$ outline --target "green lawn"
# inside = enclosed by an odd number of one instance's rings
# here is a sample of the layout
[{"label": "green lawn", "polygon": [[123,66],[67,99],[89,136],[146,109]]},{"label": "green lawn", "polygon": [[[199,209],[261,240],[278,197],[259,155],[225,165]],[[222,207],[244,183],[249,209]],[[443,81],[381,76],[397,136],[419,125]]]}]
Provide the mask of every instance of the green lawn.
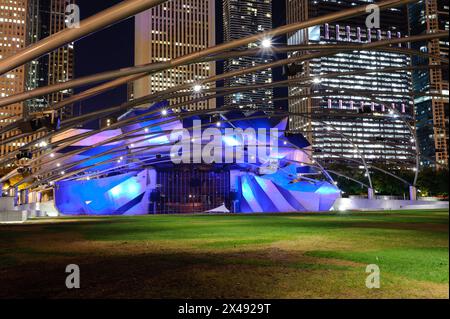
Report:
[{"label": "green lawn", "polygon": [[[57,298],[81,297],[86,298],[106,297],[173,298],[448,298],[449,280],[448,211],[395,211],[380,213],[245,215],[106,217],[63,218],[31,221],[22,225],[0,225],[0,287],[0,297],[16,297],[39,296]],[[72,263],[80,265],[82,288],[78,290],[65,290],[65,265]],[[366,268],[370,264],[377,264],[381,270],[381,288],[372,290],[365,288]]]}]

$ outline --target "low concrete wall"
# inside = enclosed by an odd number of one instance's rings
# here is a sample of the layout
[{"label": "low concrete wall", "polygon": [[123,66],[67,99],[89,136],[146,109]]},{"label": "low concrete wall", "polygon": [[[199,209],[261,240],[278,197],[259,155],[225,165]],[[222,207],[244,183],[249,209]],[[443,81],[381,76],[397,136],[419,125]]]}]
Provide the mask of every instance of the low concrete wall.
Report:
[{"label": "low concrete wall", "polygon": [[22,211],[26,211],[27,213],[28,218],[45,217],[54,217],[59,216],[59,213],[54,204],[54,200],[51,201],[26,204],[18,206],[18,209]]},{"label": "low concrete wall", "polygon": [[[14,213],[21,216],[22,212],[24,213],[27,218],[46,217],[55,217],[60,215],[59,211],[56,208],[53,200],[45,202],[33,203],[16,206],[14,206],[14,198],[6,197],[2,197],[0,200],[0,213],[8,213],[8,216],[13,216],[12,213]],[[9,217],[3,217],[6,218],[11,218]]]},{"label": "low concrete wall", "polygon": [[0,212],[9,211],[13,211],[18,210],[18,208],[14,206],[14,197],[0,197]]},{"label": "low concrete wall", "polygon": [[39,203],[39,207],[38,208],[39,210],[44,216],[53,217],[59,216],[60,214],[55,205],[53,200],[45,202],[43,202]]},{"label": "low concrete wall", "polygon": [[426,201],[395,200],[381,200],[373,199],[373,200],[357,198],[339,198],[335,203],[333,207],[333,211],[366,210],[392,210],[415,209],[449,209],[449,202],[435,201],[436,202]]},{"label": "low concrete wall", "polygon": [[27,213],[26,212],[18,211],[1,211],[0,214],[0,223],[20,222],[22,222],[26,221],[27,217]]}]

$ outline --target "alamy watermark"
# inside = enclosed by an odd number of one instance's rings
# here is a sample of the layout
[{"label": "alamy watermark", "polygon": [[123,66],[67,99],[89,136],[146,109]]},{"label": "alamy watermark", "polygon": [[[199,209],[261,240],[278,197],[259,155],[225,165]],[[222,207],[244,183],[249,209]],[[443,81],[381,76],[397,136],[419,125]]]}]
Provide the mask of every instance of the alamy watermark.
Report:
[{"label": "alamy watermark", "polygon": [[369,29],[380,29],[381,25],[380,24],[381,19],[380,18],[380,11],[381,11],[379,6],[375,4],[371,4],[366,7],[366,12],[370,14],[366,17],[366,27]]},{"label": "alamy watermark", "polygon": [[[80,9],[78,5],[74,4],[67,4],[65,11],[65,23],[67,28],[80,28]],[[381,11],[379,6],[375,4],[371,4],[366,7],[366,12],[370,14],[366,17],[366,27],[369,29],[378,29],[381,27],[380,22],[380,13]]]},{"label": "alamy watermark", "polygon": [[381,274],[379,266],[375,264],[371,264],[366,267],[366,271],[369,275],[367,276],[365,284],[368,289],[380,289],[381,285]]},{"label": "alamy watermark", "polygon": [[174,164],[198,164],[202,163],[211,164],[236,163],[240,164],[273,163],[278,157],[278,146],[279,134],[277,128],[271,128],[269,131],[264,128],[248,128],[244,130],[240,128],[230,128],[220,129],[221,125],[219,121],[216,128],[208,128],[203,131],[201,121],[195,120],[192,131],[185,129],[174,130],[170,135],[170,141],[174,144],[171,148],[171,159]]},{"label": "alamy watermark", "polygon": [[69,4],[66,6],[65,13],[65,23],[67,28],[80,28],[80,9],[78,5],[74,4]]},{"label": "alamy watermark", "polygon": [[78,265],[74,264],[70,264],[66,266],[65,272],[69,274],[66,278],[65,283],[66,287],[69,289],[79,289],[80,287],[80,269]]}]

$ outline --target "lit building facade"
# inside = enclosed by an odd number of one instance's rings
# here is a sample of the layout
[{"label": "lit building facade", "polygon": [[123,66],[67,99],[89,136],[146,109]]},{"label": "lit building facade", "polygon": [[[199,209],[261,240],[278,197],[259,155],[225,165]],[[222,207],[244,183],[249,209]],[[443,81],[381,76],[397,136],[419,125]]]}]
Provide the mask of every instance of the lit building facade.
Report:
[{"label": "lit building facade", "polygon": [[[419,97],[415,100],[415,104],[417,124],[417,133],[422,156],[422,166],[443,167],[441,166],[436,166],[436,162],[443,165],[448,165],[449,125],[449,102],[448,98],[449,88],[448,75],[448,67],[440,69],[420,70],[413,72],[413,86],[415,91],[427,93],[446,95],[446,98],[438,97]],[[419,2],[409,6],[409,23],[411,35],[426,34],[445,31],[449,32],[448,10],[449,12],[449,1],[441,0],[429,0]],[[427,42],[419,42],[411,44],[414,49],[447,59],[449,58],[449,44],[448,39],[438,39]],[[422,57],[413,57],[413,65],[422,65],[427,64],[441,66],[441,60],[437,59],[426,59]]]},{"label": "lit building facade", "polygon": [[[31,90],[35,88],[67,81],[73,78],[74,68],[74,47],[72,43],[55,50],[32,62],[27,65],[27,70],[26,89]],[[27,32],[28,44],[34,43],[65,28],[65,9],[68,4],[73,4],[75,0],[30,0],[28,5],[27,20]],[[58,102],[72,95],[73,90],[69,89],[61,92],[56,92],[44,97],[32,100],[27,102],[27,111],[31,113],[40,111],[50,105]],[[64,118],[72,117],[73,113],[72,106],[63,108],[60,115]]]},{"label": "lit building facade", "polygon": [[[65,28],[65,9],[67,4],[74,3],[74,0],[67,1],[63,0],[0,0],[0,59],[13,55],[25,47]],[[0,76],[0,98],[12,95],[40,87],[70,80],[73,76],[73,45],[69,44],[29,63]],[[71,90],[55,93],[45,97],[35,99],[22,103],[15,103],[0,109],[0,128],[21,119],[28,114],[41,111],[51,104],[58,102],[72,94]],[[35,134],[0,146],[0,156],[12,151],[33,141],[39,135]],[[71,107],[69,106],[62,110],[60,115],[64,118],[72,115]],[[20,133],[17,129],[1,135],[4,140]],[[10,170],[8,167],[3,169]]]},{"label": "lit building facade", "polygon": [[[350,72],[376,68],[394,68],[409,67],[410,57],[399,52],[371,51],[354,51],[313,59],[303,63],[303,72],[296,77],[310,77],[314,80],[301,87],[290,87],[289,92],[290,97],[289,108],[291,112],[306,114],[303,116],[293,116],[290,120],[290,129],[304,133],[315,147],[315,157],[326,162],[345,160],[352,162],[359,161],[362,154],[368,162],[413,169],[415,161],[415,146],[412,139],[411,131],[401,117],[411,124],[414,119],[413,102],[409,95],[411,88],[411,77],[409,72],[383,73],[349,75],[330,78],[320,77],[321,73]],[[396,8],[382,13],[380,30],[366,27],[366,16],[357,17],[336,23],[322,25],[299,31],[288,36],[288,45],[309,44],[360,44],[387,39],[406,36],[408,31],[406,9]],[[343,1],[339,2],[300,0],[286,0],[287,8],[287,23],[292,23],[350,8],[356,5],[366,5],[373,1]],[[290,56],[308,54],[308,52],[293,52]],[[390,108],[395,108],[397,112],[392,112]],[[360,113],[363,108],[366,112]]]},{"label": "lit building facade", "polygon": [[[272,29],[272,0],[223,0],[223,19],[224,41],[228,42],[259,33]],[[255,90],[238,93],[225,97],[225,106],[234,105],[256,108],[269,108],[273,106],[273,89],[253,89]],[[272,69],[261,71],[229,79],[225,81],[225,87],[253,85],[271,83],[272,81]],[[271,62],[271,56],[264,56],[263,50],[260,56],[231,58],[225,61],[224,66],[225,72],[229,72]],[[245,49],[258,47],[261,43],[252,43],[247,47],[239,49]]]},{"label": "lit building facade", "polygon": [[[0,59],[13,55],[26,46],[27,38],[27,0],[18,0],[13,2],[8,0],[0,0]],[[26,79],[25,75],[26,71],[25,66],[21,66],[7,73],[0,76],[0,98],[19,93],[24,91]],[[0,108],[0,127],[5,126],[20,119],[24,112],[24,108],[23,103],[16,103]],[[17,147],[16,143],[11,143],[0,145],[0,156],[13,150]],[[3,135],[2,139],[18,134],[14,130]]]},{"label": "lit building facade", "polygon": [[[215,0],[172,0],[141,13],[136,16],[135,21],[135,65],[151,63],[165,62],[178,57],[208,48],[215,45]],[[175,68],[148,76],[133,83],[132,90],[134,99],[184,84],[190,84],[194,85],[199,81],[215,75],[215,62],[205,62]],[[216,108],[215,99],[190,105],[185,108],[192,110]],[[179,103],[191,99],[191,97],[171,99],[171,103]]]}]

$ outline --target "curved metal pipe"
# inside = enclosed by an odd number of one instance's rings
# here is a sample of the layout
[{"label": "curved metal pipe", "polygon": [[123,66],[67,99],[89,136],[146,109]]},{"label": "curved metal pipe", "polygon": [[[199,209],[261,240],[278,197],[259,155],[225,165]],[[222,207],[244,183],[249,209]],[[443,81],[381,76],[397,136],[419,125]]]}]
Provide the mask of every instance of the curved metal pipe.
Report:
[{"label": "curved metal pipe", "polygon": [[[203,100],[205,98],[201,98],[195,100],[181,103],[179,106],[183,106],[187,104],[192,103],[198,102]],[[125,108],[124,106],[119,106],[121,107],[116,107],[115,106],[114,111],[116,111],[120,108],[126,109]],[[368,72],[378,72],[382,70],[380,70],[368,70]],[[269,84],[272,85],[277,85],[277,82],[273,82],[275,83]],[[361,92],[358,92],[354,94],[361,95]],[[86,137],[82,136],[84,137],[79,137],[78,140],[79,140]],[[336,73],[336,75],[342,75],[342,73]],[[325,77],[330,76],[328,75],[322,75]],[[51,137],[52,134],[50,134],[47,138]],[[382,104],[384,104],[379,101],[376,102]],[[99,112],[105,112],[105,110],[103,110]],[[293,81],[293,79],[289,80],[286,81]],[[86,115],[84,116],[90,116],[90,114]],[[248,89],[248,87],[245,87],[245,89]],[[232,89],[237,89],[235,88],[229,88]],[[287,82],[285,81],[280,81],[283,82]],[[360,72],[362,71],[358,71],[358,73]],[[387,107],[390,108],[390,106]],[[345,72],[344,75],[346,74]],[[370,95],[369,98],[371,97]],[[130,102],[133,103],[135,102]]]},{"label": "curved metal pipe", "polygon": [[167,1],[168,0],[127,0],[105,10],[80,22],[80,28],[67,28],[35,43],[21,50],[13,55],[0,60],[0,75],[1,75],[56,49],[68,43],[72,42],[115,23],[127,18],[147,9],[154,7]]},{"label": "curved metal pipe", "polygon": [[[410,185],[408,182],[402,179],[391,173],[384,170],[373,165],[370,165],[371,168],[378,170],[384,173],[394,177],[394,178],[398,179],[408,185]],[[73,174],[77,174],[85,170],[87,168],[85,168],[77,171]],[[348,160],[358,162],[354,160],[349,158],[345,158],[345,160]],[[326,169],[325,169],[321,166],[320,166],[322,171],[324,172],[325,171],[326,173]],[[88,168],[90,168],[99,165],[99,163],[96,163],[96,164]],[[107,153],[113,153],[119,151],[119,150],[115,151],[110,151]],[[300,114],[294,113],[295,116],[300,116]],[[151,146],[147,148],[158,147],[160,146]],[[305,155],[306,153],[310,159],[312,159],[306,151]],[[121,146],[117,146],[120,148],[124,147],[123,145],[119,145]],[[66,167],[62,169],[70,169],[70,167]],[[279,114],[279,116],[286,116],[283,114]],[[116,157],[117,158],[124,155],[120,155]],[[333,181],[333,180],[330,175],[330,180]],[[73,164],[72,162],[71,167],[76,164]],[[101,156],[102,156],[106,155],[102,153]],[[144,129],[142,128],[138,129],[140,130]],[[115,158],[114,159],[111,161],[115,161]],[[207,110],[210,112],[211,112],[211,110]],[[188,116],[192,116],[190,115],[185,115]],[[206,111],[202,111],[200,112],[204,112]],[[24,182],[26,181],[23,181],[20,183]],[[58,180],[61,179],[60,177]],[[289,111],[288,113],[290,113]],[[273,114],[272,116],[274,116]],[[160,124],[159,122],[158,124]],[[340,133],[339,131],[338,133]],[[103,144],[102,142],[101,144]],[[65,157],[64,155],[63,157]],[[58,159],[60,159],[59,157]],[[136,141],[135,142],[136,144]],[[370,175],[370,172],[369,173]]]},{"label": "curved metal pipe", "polygon": [[326,170],[330,173],[337,175],[337,176],[345,178],[354,182],[368,189],[371,187],[367,185],[366,184],[348,176],[344,174],[336,172],[337,171],[331,170]]},{"label": "curved metal pipe", "polygon": [[[328,22],[365,14],[367,6],[356,7],[314,18],[308,20],[287,25],[265,32],[222,44],[179,57],[167,62],[155,63],[135,67],[131,67],[118,70],[105,72],[45,87],[14,95],[0,99],[0,106],[3,106],[59,91],[73,88],[77,86],[86,85],[119,77],[132,75],[140,73],[157,72],[187,64],[202,58],[246,45],[250,43],[258,42],[267,37],[274,37],[310,27]],[[415,2],[418,0],[386,0],[377,4],[380,9],[385,9]],[[364,46],[368,48],[377,43],[369,43]],[[129,0],[135,2],[140,0]],[[398,39],[392,39],[393,42]],[[37,45],[42,42],[41,40]],[[28,60],[22,63],[28,62]]]},{"label": "curved metal pipe", "polygon": [[[57,110],[74,103],[90,98],[108,90],[116,87],[139,79],[148,75],[148,73],[143,73],[141,74],[119,78],[110,82],[105,83],[70,97],[53,105],[45,110]],[[323,50],[350,49],[351,46],[356,50],[360,48],[360,45],[326,45],[320,44],[316,45],[310,44],[305,45],[300,45],[281,47],[275,47],[272,52],[276,53],[289,52],[301,50]],[[374,47],[373,50],[380,50],[388,52],[394,52],[431,58],[441,60],[441,63],[448,64],[448,60],[441,56],[436,56],[426,53],[420,51],[402,48],[388,47]],[[235,57],[261,54],[260,49],[250,49],[243,51],[234,51],[223,54],[215,55],[211,57],[203,59],[198,62],[215,61]],[[437,38],[447,35],[445,34],[435,33],[437,34],[431,34],[415,36],[408,39],[411,42],[426,40]],[[0,133],[4,132],[0,128]]]},{"label": "curved metal pipe", "polygon": [[[369,69],[371,70],[360,70],[352,72],[339,72],[321,75],[321,77],[343,76],[348,75],[367,73],[372,73],[374,72],[381,73],[389,71],[398,71],[408,69],[423,68],[427,66],[423,66],[421,67],[393,68],[388,68],[377,70]],[[264,87],[274,87],[296,82],[303,81],[314,78],[313,77],[307,77],[300,79],[292,79],[276,82],[261,85]],[[123,106],[113,108],[115,112],[120,108],[126,109],[127,107],[145,102],[151,101],[150,97],[152,97],[156,94],[152,94],[146,97],[145,97],[138,101],[134,101],[127,103]],[[234,90],[249,89],[253,88],[250,85],[245,87],[234,87],[223,89],[222,87],[222,91],[228,91],[227,94],[228,94]],[[203,97],[198,99],[196,99],[178,104],[177,106],[185,106],[190,104],[199,102],[203,101]],[[355,94],[361,95],[361,91]],[[387,104],[387,108],[391,108],[391,106]],[[98,111],[103,113],[107,110]],[[377,103],[384,104],[378,100]],[[224,96],[222,94],[216,96]],[[373,96],[369,96],[370,99]]]},{"label": "curved metal pipe", "polygon": [[[107,160],[99,162],[95,164],[69,173],[54,179],[55,174],[46,178],[45,181],[39,181],[39,184],[50,180],[54,181],[58,181],[82,172],[90,168],[114,162],[119,158],[127,156],[120,154],[117,156]],[[60,157],[46,161],[46,163],[57,161],[69,156],[75,155],[94,147],[122,140],[125,135],[128,136],[130,132],[128,132],[110,139],[108,142],[104,141],[92,146],[85,147],[70,154],[67,153]],[[148,140],[148,136],[140,140],[134,141],[124,145],[119,145],[109,150],[90,157],[90,159],[102,157],[109,154],[113,154],[118,152],[125,151],[127,147],[134,143],[139,143]],[[295,146],[294,147],[302,152],[312,161],[318,164],[325,176],[334,184],[334,180],[329,176],[323,166],[312,158],[310,154],[304,150]],[[134,155],[147,151],[154,148],[158,148],[162,146],[166,146],[173,145],[173,143],[167,143],[165,144],[154,145],[139,148],[139,151],[131,153]],[[32,178],[41,174],[45,174],[48,172],[41,170],[34,173],[13,186],[18,186],[31,180]],[[81,160],[58,168],[61,171],[69,170],[84,162],[86,160]],[[237,119],[227,120],[227,122],[232,122],[247,119],[247,120],[252,119],[267,118],[266,114],[261,116],[256,116]],[[161,125],[161,123],[155,123],[132,131],[134,132],[141,131],[144,129]],[[157,133],[153,133],[152,138],[154,138],[166,133],[170,133],[172,131],[161,131]],[[199,114],[206,114],[214,110],[202,110],[202,111],[195,112]],[[179,118],[173,118],[166,122],[170,123],[179,120]],[[278,114],[270,116],[274,117],[285,117],[285,114]],[[186,114],[180,118],[193,116],[191,114]],[[210,126],[210,124],[203,124],[202,127]],[[30,187],[37,185],[34,182]],[[133,135],[129,138],[137,137]],[[193,129],[193,127],[189,127],[188,129]]]},{"label": "curved metal pipe", "polygon": [[[53,107],[48,110],[61,108],[82,98],[98,94],[107,89],[110,88],[110,84],[115,85],[123,84],[123,79],[130,80],[140,78],[143,74],[139,74],[136,76],[131,76],[124,78],[120,78],[111,82],[104,84],[86,91],[78,95],[58,103]],[[373,43],[365,44],[365,46],[370,45],[371,48],[377,48],[390,43],[393,44],[405,42],[412,42],[437,37],[441,37],[444,35],[440,34],[435,34],[415,36],[408,38],[403,38],[384,40]],[[246,74],[260,70],[263,70],[272,65],[266,65],[250,68],[245,68],[234,74],[230,73],[225,74],[208,78],[205,83],[209,83],[229,78],[233,76]],[[190,87],[186,85],[165,90],[165,91],[154,93],[153,96],[161,96],[185,89]],[[293,62],[307,60],[306,56],[310,59],[328,55],[333,55],[335,51],[330,52],[332,53],[322,54],[312,54],[301,57],[294,58]],[[0,134],[19,127],[17,122],[0,129]],[[146,96],[135,100],[135,106],[141,101],[149,102],[146,99],[150,96]],[[347,50],[353,50],[357,47],[361,50],[361,45],[353,46],[349,49],[350,46],[339,46],[342,47],[346,47]],[[289,59],[287,60],[282,60],[289,64]]]}]

